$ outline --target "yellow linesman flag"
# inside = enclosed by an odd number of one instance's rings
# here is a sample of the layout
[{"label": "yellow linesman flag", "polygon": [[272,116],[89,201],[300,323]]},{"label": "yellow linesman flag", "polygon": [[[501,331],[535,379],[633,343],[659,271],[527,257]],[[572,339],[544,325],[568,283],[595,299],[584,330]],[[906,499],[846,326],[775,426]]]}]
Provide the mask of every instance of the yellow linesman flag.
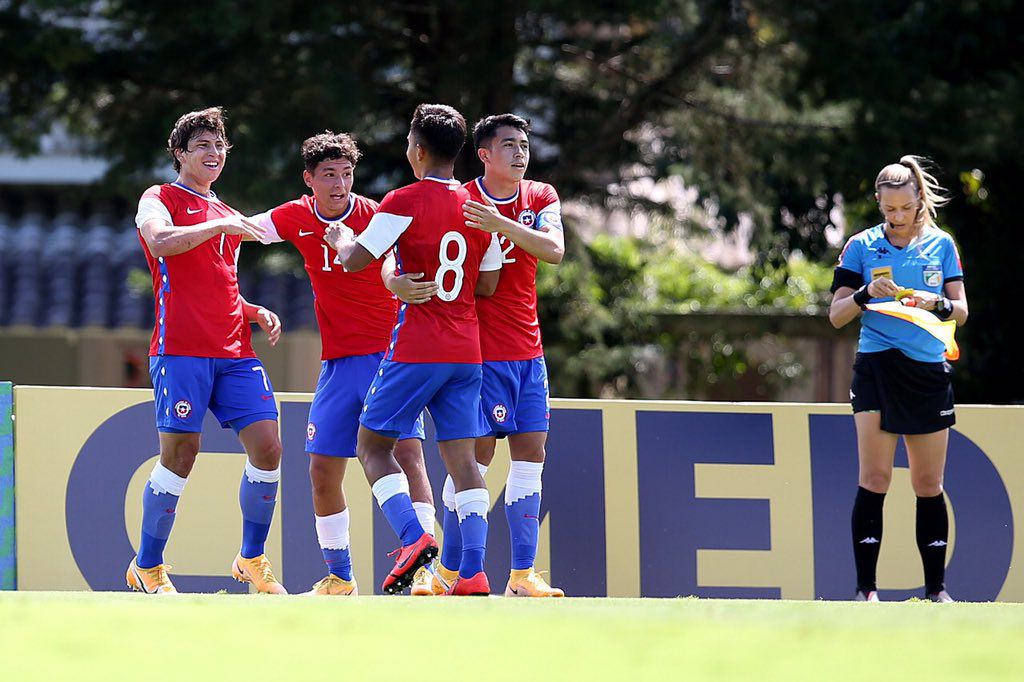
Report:
[{"label": "yellow linesman flag", "polygon": [[904,320],[919,327],[943,343],[946,349],[945,357],[953,362],[960,357],[960,351],[955,339],[956,322],[952,320],[941,320],[932,313],[915,307],[906,306],[896,301],[878,303],[871,303],[867,305],[867,309]]}]

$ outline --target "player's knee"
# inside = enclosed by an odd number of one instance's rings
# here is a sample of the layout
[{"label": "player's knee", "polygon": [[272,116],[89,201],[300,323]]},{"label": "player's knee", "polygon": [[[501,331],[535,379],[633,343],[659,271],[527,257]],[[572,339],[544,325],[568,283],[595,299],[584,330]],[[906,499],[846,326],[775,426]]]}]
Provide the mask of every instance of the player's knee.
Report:
[{"label": "player's knee", "polygon": [[912,486],[917,497],[935,497],[943,492],[943,477],[940,471],[936,473],[920,474],[912,475]]},{"label": "player's knee", "polygon": [[449,473],[457,489],[464,489],[472,487],[477,487],[480,474],[476,460],[467,459],[466,461],[452,462],[449,465]]},{"label": "player's knee", "polygon": [[283,449],[280,439],[273,435],[260,440],[248,455],[254,466],[261,469],[268,470],[273,470],[279,467],[282,455]]},{"label": "player's knee", "polygon": [[864,488],[873,492],[884,493],[888,491],[891,481],[891,472],[882,470],[876,471],[862,471],[859,478],[859,485]]},{"label": "player's knee", "polygon": [[322,466],[311,465],[310,470],[310,474],[311,486],[314,497],[322,497],[337,493],[341,488],[341,481],[337,479],[336,475],[326,467]]},{"label": "player's knee", "polygon": [[523,461],[537,463],[544,463],[546,454],[544,446],[539,446],[541,447],[532,448],[519,452],[513,454],[512,460],[517,461]]},{"label": "player's knee", "polygon": [[193,466],[200,449],[199,443],[191,440],[176,442],[168,448],[163,449],[161,453],[161,462],[167,468],[180,476],[187,477]]}]

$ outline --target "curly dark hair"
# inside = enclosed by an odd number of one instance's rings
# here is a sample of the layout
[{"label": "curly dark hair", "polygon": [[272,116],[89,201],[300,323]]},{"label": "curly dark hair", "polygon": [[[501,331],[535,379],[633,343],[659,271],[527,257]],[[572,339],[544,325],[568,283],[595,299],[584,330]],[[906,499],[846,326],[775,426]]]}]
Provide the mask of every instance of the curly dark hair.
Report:
[{"label": "curly dark hair", "polygon": [[361,157],[361,153],[354,139],[348,134],[327,130],[305,140],[301,147],[301,154],[306,170],[312,173],[320,162],[330,160],[346,159],[355,167]]},{"label": "curly dark hair", "polygon": [[180,171],[181,165],[174,153],[176,150],[187,151],[189,142],[197,135],[207,131],[215,133],[225,144],[226,150],[230,150],[231,146],[228,142],[225,128],[226,116],[223,107],[211,107],[206,109],[190,112],[181,116],[174,125],[167,142],[167,151],[172,156],[174,171]]},{"label": "curly dark hair", "polygon": [[529,135],[531,131],[529,120],[511,113],[491,115],[481,119],[474,125],[473,132],[474,149],[489,146],[493,140],[499,127],[506,126],[517,129]]},{"label": "curly dark hair", "polygon": [[417,141],[435,158],[442,161],[455,161],[465,143],[467,131],[466,121],[462,114],[452,107],[440,104],[421,104],[416,107],[411,123],[411,131]]}]

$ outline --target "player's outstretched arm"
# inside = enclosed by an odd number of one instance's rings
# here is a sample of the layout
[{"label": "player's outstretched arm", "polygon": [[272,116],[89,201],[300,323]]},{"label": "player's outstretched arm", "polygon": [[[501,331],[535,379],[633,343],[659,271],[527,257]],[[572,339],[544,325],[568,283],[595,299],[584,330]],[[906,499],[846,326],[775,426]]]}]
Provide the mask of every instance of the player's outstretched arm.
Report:
[{"label": "player's outstretched arm", "polygon": [[141,224],[140,231],[153,257],[167,257],[186,252],[219,235],[242,235],[244,239],[261,240],[266,232],[261,226],[240,215],[236,215],[204,222],[190,226],[174,226],[159,218],[152,218]]},{"label": "player's outstretched arm", "polygon": [[281,337],[283,329],[282,324],[278,315],[272,311],[263,307],[250,303],[242,297],[243,308],[243,312],[247,321],[251,323],[257,323],[264,331],[267,335],[270,345],[274,347]]},{"label": "player's outstretched arm", "polygon": [[564,236],[561,230],[541,224],[536,229],[530,228],[500,214],[494,207],[473,200],[469,200],[462,205],[467,226],[488,232],[502,234],[516,245],[542,261],[554,264],[560,263],[564,255]]}]

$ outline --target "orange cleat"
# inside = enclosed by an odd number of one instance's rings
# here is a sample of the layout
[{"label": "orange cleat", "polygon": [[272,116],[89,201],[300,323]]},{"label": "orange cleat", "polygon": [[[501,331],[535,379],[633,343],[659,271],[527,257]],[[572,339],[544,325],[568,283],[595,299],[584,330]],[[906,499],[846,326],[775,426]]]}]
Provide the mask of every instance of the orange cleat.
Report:
[{"label": "orange cleat", "polygon": [[435,568],[435,572],[431,580],[431,590],[434,595],[443,595],[456,580],[458,576],[457,570],[450,570],[445,568],[439,561]]},{"label": "orange cleat", "polygon": [[237,581],[254,585],[259,593],[274,594],[287,594],[286,590],[275,577],[270,563],[265,554],[249,559],[244,558],[239,553],[232,564],[232,575]]},{"label": "orange cleat", "polygon": [[434,592],[432,588],[432,583],[433,577],[427,566],[423,566],[416,571],[414,577],[410,590],[410,596],[434,596]]},{"label": "orange cleat", "polygon": [[126,573],[126,583],[131,589],[149,594],[177,594],[177,590],[169,579],[168,572],[172,566],[165,564],[159,564],[151,568],[139,568],[136,562],[136,558],[132,558]]},{"label": "orange cleat", "polygon": [[397,594],[403,591],[413,583],[416,570],[429,563],[437,556],[439,549],[434,537],[425,532],[416,542],[410,545],[404,546],[388,555],[393,556],[397,554],[395,565],[382,584],[382,590],[387,594]]},{"label": "orange cleat", "polygon": [[503,595],[509,597],[561,598],[565,596],[563,590],[553,587],[538,573],[532,567],[528,569],[518,570],[513,569]]},{"label": "orange cleat", "polygon": [[485,572],[481,571],[469,578],[458,577],[451,586],[444,594],[446,596],[488,596],[490,593],[490,586]]},{"label": "orange cleat", "polygon": [[355,580],[345,580],[333,574],[329,574],[312,586],[312,590],[303,594],[313,596],[358,596],[358,591]]}]

